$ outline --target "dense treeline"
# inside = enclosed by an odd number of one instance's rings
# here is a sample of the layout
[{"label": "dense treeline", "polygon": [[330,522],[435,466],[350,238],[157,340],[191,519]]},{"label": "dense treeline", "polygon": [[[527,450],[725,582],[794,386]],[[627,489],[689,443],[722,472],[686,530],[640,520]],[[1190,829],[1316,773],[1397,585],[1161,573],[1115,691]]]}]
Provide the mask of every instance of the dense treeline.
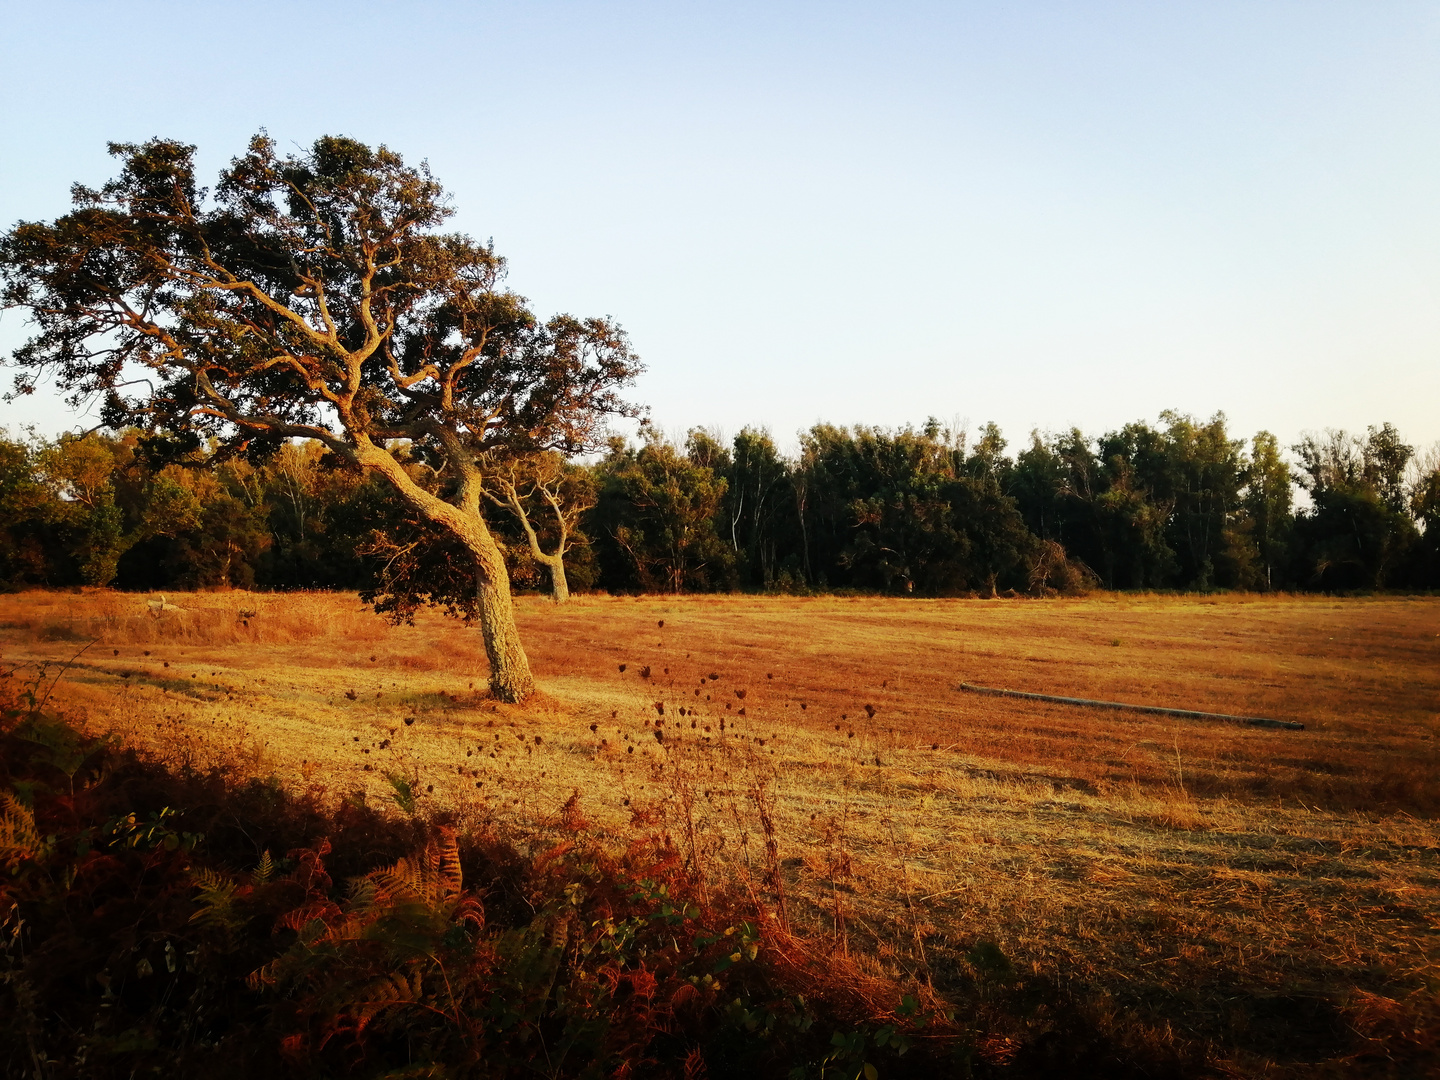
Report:
[{"label": "dense treeline", "polygon": [[[570,588],[613,591],[796,591],[845,589],[932,596],[1111,589],[1355,590],[1440,588],[1440,456],[1417,454],[1388,423],[1357,437],[1339,431],[1306,438],[1286,451],[1271,434],[1232,439],[1222,414],[1206,422],[1166,412],[1157,427],[1139,421],[1094,439],[1077,430],[1041,437],[1013,453],[993,423],[974,442],[932,420],[919,430],[818,425],[802,435],[797,457],[783,456],[767,433],[747,428],[726,445],[699,428],[679,447],[652,432],[637,446],[616,438],[603,459],[582,465],[547,456],[491,469],[489,521],[502,539],[516,586],[549,590],[559,550]],[[161,464],[146,437],[129,432],[43,439],[0,437],[0,582],[9,587],[86,584],[148,590],[223,587],[369,589],[402,612],[428,596],[457,594],[455,579],[472,572],[386,488],[311,442],[248,457],[198,454],[188,464]],[[417,455],[406,467],[421,484],[440,492],[452,481]]]}]

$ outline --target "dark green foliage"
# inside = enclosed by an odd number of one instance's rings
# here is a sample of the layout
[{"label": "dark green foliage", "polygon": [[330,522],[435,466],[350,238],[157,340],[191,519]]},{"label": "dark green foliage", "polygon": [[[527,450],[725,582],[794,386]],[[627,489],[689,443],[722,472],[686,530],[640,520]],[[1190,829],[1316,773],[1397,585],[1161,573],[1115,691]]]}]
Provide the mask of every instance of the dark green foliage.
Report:
[{"label": "dark green foliage", "polygon": [[0,586],[16,587],[21,585],[49,583],[56,562],[53,514],[56,509],[54,497],[39,480],[34,447],[31,443],[13,441],[0,435]]},{"label": "dark green foliage", "polygon": [[598,467],[599,495],[590,530],[599,548],[602,578],[611,589],[673,592],[729,588],[733,580],[734,553],[717,536],[716,519],[723,506],[728,483],[712,466],[700,462],[716,459],[708,436],[691,434],[692,456],[684,455],[653,431],[637,450],[618,440]]},{"label": "dark green foliage", "polygon": [[843,429],[819,424],[803,437],[797,491],[803,490],[802,517],[807,564],[815,567],[816,583],[905,594],[950,595],[977,590],[993,593],[997,587],[1026,588],[1026,558],[1037,545],[1002,483],[1009,466],[998,431],[991,426],[975,453],[967,457],[962,440],[942,433],[933,423],[921,433],[909,428],[893,433],[876,428]]},{"label": "dark green foliage", "polygon": [[1255,466],[1243,456],[1243,441],[1230,439],[1223,414],[1202,424],[1181,413],[1165,412],[1163,430],[1135,422],[1092,443],[1077,430],[1044,441],[1036,434],[1007,478],[1029,527],[1043,539],[1061,542],[1068,554],[1093,570],[1108,588],[1162,589],[1263,588],[1281,585],[1267,571],[1285,562],[1290,518],[1289,481],[1272,436],[1263,433],[1255,439]]},{"label": "dark green foliage", "polygon": [[747,427],[736,436],[725,474],[727,481],[724,517],[721,523],[722,538],[728,539],[737,556],[741,585],[753,589],[773,588],[779,581],[783,570],[782,559],[796,547],[797,527],[794,490],[788,465],[781,457],[769,433]]},{"label": "dark green foliage", "polygon": [[1310,436],[1292,448],[1301,461],[1295,478],[1312,499],[1312,507],[1297,517],[1299,573],[1304,584],[1328,590],[1379,589],[1394,584],[1420,538],[1407,510],[1402,476],[1414,450],[1401,442],[1393,426],[1370,427],[1364,440],[1333,430],[1322,437]]},{"label": "dark green foliage", "polygon": [[[726,446],[705,430],[691,431],[684,452],[652,434],[639,448],[614,440],[606,458],[586,466],[552,454],[487,465],[492,528],[517,589],[549,592],[550,571],[534,558],[522,522],[508,507],[502,481],[513,483],[543,552],[556,550],[559,521],[530,469],[544,464],[544,481],[567,509],[566,575],[575,591],[855,590],[929,596],[1122,589],[1356,589],[1440,587],[1440,467],[1429,456],[1422,465],[1389,424],[1355,438],[1338,431],[1309,437],[1292,449],[1300,465],[1294,476],[1274,436],[1262,431],[1247,446],[1229,437],[1223,415],[1203,422],[1168,411],[1160,428],[1136,422],[1093,441],[1077,430],[1031,441],[1011,458],[999,429],[987,425],[973,447],[933,422],[921,430],[817,426],[803,434],[798,459],[783,458],[768,434],[747,427]],[[209,446],[154,457],[154,439],[129,431],[47,441],[0,439],[0,586],[105,584],[151,590],[224,587],[357,589],[401,620],[429,602],[474,615],[474,564],[459,542],[422,518],[392,490],[314,442],[290,442],[228,459]],[[454,499],[456,483],[421,454],[393,449],[420,488]],[[1297,512],[1291,482],[1309,497]]]},{"label": "dark green foliage", "polygon": [[1294,521],[1290,471],[1281,457],[1277,439],[1268,432],[1260,432],[1253,438],[1249,464],[1245,474],[1244,503],[1250,538],[1255,545],[1257,559],[1256,584],[1268,590],[1283,584],[1290,557]]},{"label": "dark green foliage", "polygon": [[1242,458],[1243,440],[1230,440],[1222,413],[1203,425],[1174,411],[1161,414],[1167,425],[1156,484],[1175,505],[1167,531],[1178,562],[1178,577],[1201,590],[1217,587],[1248,587],[1254,584],[1254,553],[1241,525],[1244,510],[1241,495],[1245,474]]},{"label": "dark green foliage", "polygon": [[892,435],[878,428],[847,429],[818,424],[803,437],[800,468],[807,473],[807,530],[812,565],[825,566],[828,584],[894,592],[948,593],[964,586],[963,576],[957,576],[957,561],[965,555],[965,537],[956,527],[946,495],[954,474],[944,445],[908,429]]},{"label": "dark green foliage", "polygon": [[315,443],[283,445],[273,458],[260,463],[265,517],[272,540],[256,566],[256,582],[271,588],[351,588],[368,579],[360,549],[375,528],[383,528],[402,513],[400,501],[388,486],[367,477]]},{"label": "dark green foliage", "polygon": [[1419,543],[1415,547],[1412,574],[1416,584],[1433,589],[1440,588],[1440,454],[1432,454],[1429,460],[1420,464],[1411,492],[1411,511],[1423,530]]}]

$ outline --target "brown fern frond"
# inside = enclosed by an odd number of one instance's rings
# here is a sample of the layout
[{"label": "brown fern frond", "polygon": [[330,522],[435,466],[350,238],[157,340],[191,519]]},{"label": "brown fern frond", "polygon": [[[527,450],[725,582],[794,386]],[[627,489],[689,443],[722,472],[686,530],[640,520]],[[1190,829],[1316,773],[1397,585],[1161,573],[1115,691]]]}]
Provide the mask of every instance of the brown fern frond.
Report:
[{"label": "brown fern frond", "polygon": [[698,1003],[702,997],[701,993],[696,986],[688,982],[681,982],[670,995],[669,1011],[678,1014],[693,1010],[698,1007]]},{"label": "brown fern frond", "polygon": [[43,849],[43,842],[37,828],[33,814],[18,798],[7,792],[0,795],[0,856],[8,869],[13,870],[23,861],[35,858]]},{"label": "brown fern frond", "polygon": [[251,990],[258,991],[266,987],[275,985],[278,980],[277,975],[278,967],[283,957],[279,957],[270,961],[250,973],[246,979],[246,984]]},{"label": "brown fern frond", "polygon": [[701,1051],[699,1047],[693,1047],[687,1055],[684,1062],[684,1080],[705,1080],[708,1076],[708,1070]]},{"label": "brown fern frond", "polygon": [[371,872],[353,883],[352,906],[359,917],[369,918],[404,901],[417,902],[456,921],[473,923],[478,929],[484,926],[484,912],[477,898],[465,896],[458,847],[453,829],[443,826],[418,855],[399,859],[395,864]]},{"label": "brown fern frond", "polygon": [[327,936],[331,926],[342,918],[342,912],[334,902],[327,900],[306,903],[281,915],[276,922],[276,927],[287,929],[300,933],[318,921],[325,929],[326,933],[311,940],[319,940],[319,937]]},{"label": "brown fern frond", "polygon": [[298,884],[311,896],[328,895],[333,881],[324,868],[324,856],[330,853],[332,848],[328,838],[322,838],[311,848],[297,849],[289,854],[297,860],[297,866],[291,877]]},{"label": "brown fern frond", "polygon": [[196,885],[203,890],[219,891],[228,886],[234,888],[234,883],[226,876],[209,868],[202,867],[192,871],[191,876]]},{"label": "brown fern frond", "polygon": [[420,972],[392,971],[370,981],[360,990],[351,1010],[357,1021],[357,1031],[361,1028],[380,1011],[386,1007],[408,1003],[418,1000],[423,990],[423,982]]},{"label": "brown fern frond", "polygon": [[391,866],[373,871],[365,877],[374,885],[375,891],[371,904],[376,907],[386,907],[403,898],[427,900],[426,863],[423,857],[418,859],[403,857]]},{"label": "brown fern frond", "polygon": [[227,876],[206,868],[200,868],[192,873],[192,879],[200,894],[196,897],[197,909],[191,916],[190,921],[199,925],[217,927],[228,934],[240,929],[246,920],[235,912],[235,902],[241,891],[240,886]]},{"label": "brown fern frond", "polygon": [[402,883],[400,893],[407,897],[425,900],[429,891],[428,886],[427,862],[424,851],[418,857],[404,858],[396,862],[397,875]]},{"label": "brown fern frond", "polygon": [[358,905],[367,908],[382,908],[392,903],[395,897],[405,891],[407,860],[403,857],[394,865],[373,870],[355,883],[354,897]]},{"label": "brown fern frond", "polygon": [[366,914],[358,913],[349,913],[339,922],[329,927],[327,932],[321,940],[334,941],[355,941],[364,937],[367,929],[373,923],[374,919]]},{"label": "brown fern frond", "polygon": [[683,862],[679,850],[667,842],[663,844],[658,843],[653,837],[642,839],[631,844],[626,853],[625,861],[636,878],[665,878],[681,867]]},{"label": "brown fern frond", "polygon": [[477,897],[471,896],[464,896],[459,901],[452,915],[453,920],[457,923],[471,923],[477,931],[483,931],[485,926],[485,914],[483,906]]},{"label": "brown fern frond", "polygon": [[439,830],[439,842],[431,845],[436,851],[436,879],[441,891],[441,897],[446,900],[459,896],[463,890],[463,876],[454,829],[443,825]]},{"label": "brown fern frond", "polygon": [[424,891],[421,895],[422,899],[428,901],[432,899],[431,893],[438,891],[440,875],[441,853],[432,835],[427,841],[420,862],[421,877]]},{"label": "brown fern frond", "polygon": [[380,903],[379,896],[379,889],[371,874],[367,876],[351,879],[350,883],[351,887],[350,906],[353,912],[362,915],[366,915]]},{"label": "brown fern frond", "polygon": [[534,860],[534,868],[537,873],[543,873],[551,863],[560,859],[575,847],[570,841],[563,841],[537,855]]}]

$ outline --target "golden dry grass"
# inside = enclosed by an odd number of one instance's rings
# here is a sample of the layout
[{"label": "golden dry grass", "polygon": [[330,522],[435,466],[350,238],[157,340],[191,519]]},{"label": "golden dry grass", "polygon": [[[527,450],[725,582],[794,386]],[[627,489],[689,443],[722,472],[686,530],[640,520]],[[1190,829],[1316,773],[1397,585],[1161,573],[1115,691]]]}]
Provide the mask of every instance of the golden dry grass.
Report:
[{"label": "golden dry grass", "polygon": [[[171,597],[183,610],[153,619],[143,597],[103,593],[0,596],[0,646],[7,663],[62,661],[93,640],[54,688],[52,702],[155,751],[198,763],[217,757],[283,783],[387,800],[386,772],[416,780],[425,800],[519,829],[556,818],[572,790],[591,828],[621,840],[635,828],[666,828],[713,876],[741,875],[766,892],[766,811],[792,924],[849,951],[863,969],[959,987],[975,973],[967,954],[978,940],[993,940],[1024,974],[1066,987],[1145,1038],[1209,1043],[1212,1062],[1239,1074],[1305,1073],[1308,1062],[1332,1059],[1357,1029],[1397,1039],[1434,1037],[1411,1022],[1440,975],[1440,601],[1395,599],[1105,597],[1047,602],[728,598],[581,598],[563,609],[527,597],[519,621],[543,692],[522,708],[492,703],[484,692],[487,670],[476,632],[433,615],[393,629],[350,596],[217,594]],[[1303,721],[1298,733],[960,694],[959,682]]]}]

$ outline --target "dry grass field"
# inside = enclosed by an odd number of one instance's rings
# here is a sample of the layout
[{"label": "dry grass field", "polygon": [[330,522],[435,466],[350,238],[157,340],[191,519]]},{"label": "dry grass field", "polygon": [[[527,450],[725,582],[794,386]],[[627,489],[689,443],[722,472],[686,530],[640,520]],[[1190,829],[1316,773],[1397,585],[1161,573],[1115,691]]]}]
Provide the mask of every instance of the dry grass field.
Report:
[{"label": "dry grass field", "polygon": [[[1401,1075],[1435,1047],[1440,966],[1440,600],[1114,596],[1048,601],[714,598],[581,598],[561,609],[533,597],[520,601],[520,624],[542,692],[523,707],[490,702],[478,633],[433,614],[395,629],[348,595],[223,593],[169,597],[181,609],[154,617],[142,596],[89,592],[0,596],[0,655],[56,706],[176,762],[222,762],[290,786],[389,804],[399,777],[428,805],[518,836],[540,835],[563,815],[620,844],[636,830],[667,830],[709,883],[740,880],[799,931],[849,954],[859,969],[979,1004],[1008,986],[1045,987],[1085,1004],[1090,1021],[1116,1038],[1202,1054],[1216,1074],[1299,1076],[1352,1070]],[[960,683],[1303,721],[1302,732],[976,696],[957,690]],[[1045,1004],[1027,1011],[1011,1003],[1019,1036],[1046,1028]]]}]

